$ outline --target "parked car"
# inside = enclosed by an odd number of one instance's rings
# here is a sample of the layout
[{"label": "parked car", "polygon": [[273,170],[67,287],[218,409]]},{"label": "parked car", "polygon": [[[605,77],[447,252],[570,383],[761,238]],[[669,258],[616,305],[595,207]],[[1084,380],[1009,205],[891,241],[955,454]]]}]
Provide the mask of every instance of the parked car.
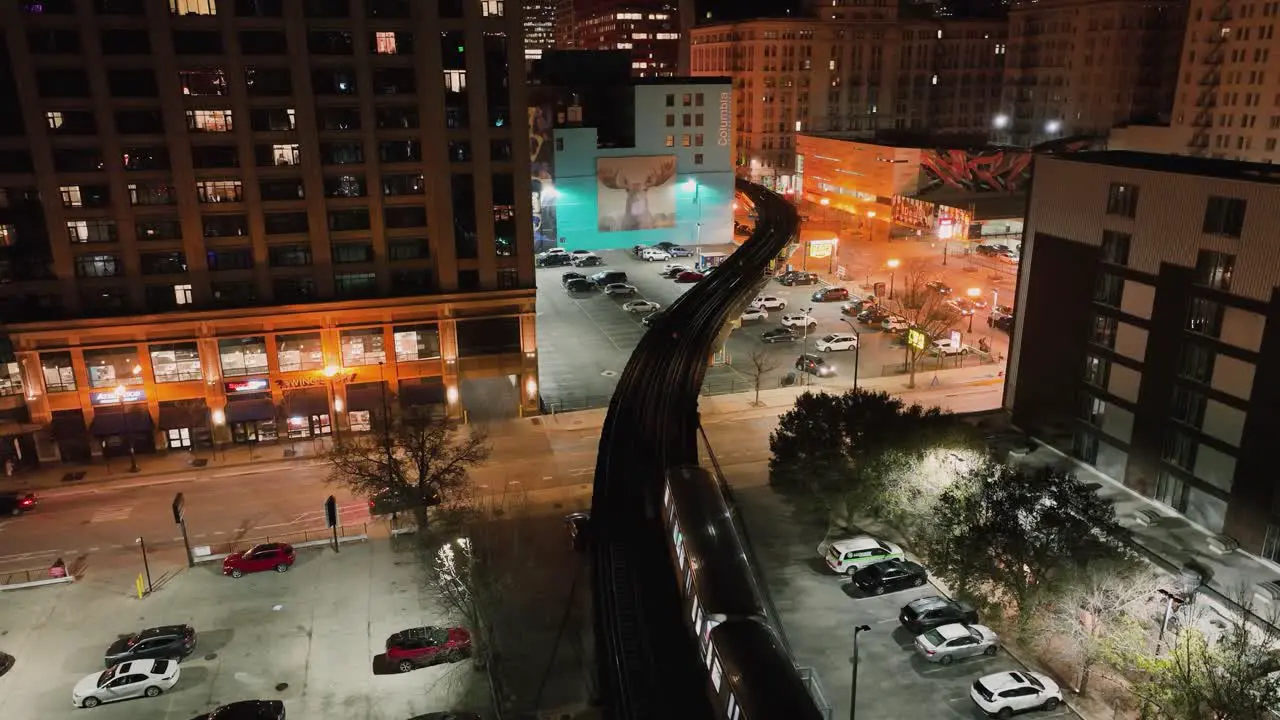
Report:
[{"label": "parked car", "polygon": [[661,273],[667,273],[673,271],[682,272],[694,269],[688,265],[680,263],[667,263],[662,268]]},{"label": "parked car", "polygon": [[190,720],[285,720],[286,713],[283,701],[273,700],[245,700],[219,706],[209,712],[195,717]]},{"label": "parked car", "polygon": [[1000,244],[990,245],[981,244],[977,246],[975,250],[979,255],[992,257],[1009,252],[1010,248],[1008,246]]},{"label": "parked car", "polygon": [[2,676],[10,670],[16,662],[13,656],[0,651],[0,676]]},{"label": "parked car", "polygon": [[925,286],[943,295],[950,295],[952,291],[951,287],[938,280],[926,282]]},{"label": "parked car", "polygon": [[577,249],[570,251],[570,255],[577,257],[582,257],[589,256],[594,254],[592,251],[580,249]]},{"label": "parked car", "polygon": [[565,289],[571,293],[580,293],[593,292],[597,290],[597,286],[585,278],[570,279],[565,285]]},{"label": "parked car", "polygon": [[444,628],[429,626],[405,629],[388,637],[385,645],[387,658],[395,663],[397,669],[403,673],[438,662],[453,662],[469,656],[472,646],[470,633],[461,627]]},{"label": "parked car", "polygon": [[841,315],[852,317],[857,317],[858,314],[871,307],[875,307],[873,298],[864,298],[862,299],[853,299],[842,304],[840,310]]},{"label": "parked car", "polygon": [[827,287],[815,291],[810,298],[815,302],[826,302],[841,301],[849,299],[850,295],[849,291],[845,288],[841,287]]},{"label": "parked car", "polygon": [[252,547],[245,551],[233,553],[223,560],[223,573],[234,578],[241,578],[244,574],[272,570],[281,573],[285,572],[295,563],[296,555],[293,546],[283,543],[264,543]]},{"label": "parked car", "polygon": [[957,623],[968,624],[977,624],[979,620],[978,613],[972,606],[962,602],[940,596],[929,596],[914,600],[906,605],[900,610],[899,621],[906,629],[915,634],[921,633],[939,626]]},{"label": "parked car", "polygon": [[691,271],[686,271],[678,274],[674,279],[676,283],[695,283],[704,279],[704,274],[699,272]]},{"label": "parked car", "polygon": [[572,264],[572,256],[566,254],[554,254],[541,257],[536,260],[537,267],[560,267],[567,266]]},{"label": "parked car", "polygon": [[817,325],[817,321],[811,315],[800,313],[802,314],[794,314],[784,315],[781,320],[781,324],[785,327],[803,328],[814,329]]},{"label": "parked car", "polygon": [[898,317],[886,317],[881,323],[882,330],[886,332],[893,333],[902,332],[912,327],[905,319]]},{"label": "parked car", "polygon": [[957,660],[981,655],[994,656],[998,651],[998,636],[993,630],[983,625],[947,624],[927,631],[915,638],[915,645],[918,652],[926,661],[948,665]]},{"label": "parked car", "polygon": [[558,255],[569,255],[568,251],[563,248],[554,247],[538,253],[537,258],[543,258]]},{"label": "parked car", "polygon": [[801,271],[790,271],[784,273],[778,277],[778,282],[786,286],[812,285],[820,282],[819,278],[816,273],[805,272]]},{"label": "parked car", "polygon": [[786,300],[773,295],[765,295],[763,296],[758,296],[752,301],[751,305],[769,310],[784,310],[787,306]]},{"label": "parked car", "polygon": [[613,296],[629,296],[634,295],[637,291],[637,287],[624,283],[610,283],[603,288],[604,295]]},{"label": "parked car", "polygon": [[966,298],[953,298],[945,304],[952,308],[962,316],[966,316],[973,315],[977,307]]},{"label": "parked car", "polygon": [[767,320],[769,316],[768,312],[764,308],[753,306],[744,310],[740,317],[740,322],[760,321]]},{"label": "parked car", "polygon": [[572,264],[577,267],[586,267],[599,266],[605,264],[601,257],[594,255],[583,255],[575,257]]},{"label": "parked car", "polygon": [[853,582],[862,591],[874,595],[878,595],[924,585],[927,580],[927,572],[922,565],[903,559],[892,559],[870,565],[855,572]]},{"label": "parked car", "polygon": [[1063,700],[1062,690],[1052,679],[1043,674],[1027,671],[1010,671],[985,676],[975,681],[971,687],[971,698],[980,709],[990,716],[1003,719],[1011,718],[1014,713],[1035,709],[1054,710]]},{"label": "parked car", "polygon": [[564,520],[570,540],[571,547],[576,551],[582,552],[586,550],[589,541],[590,527],[590,512],[575,512],[565,516]]},{"label": "parked car", "polygon": [[867,535],[862,535],[823,543],[819,545],[818,552],[825,560],[829,568],[836,573],[852,575],[858,570],[871,564],[885,560],[905,557],[902,548],[896,544]]},{"label": "parked car", "polygon": [[84,708],[92,708],[104,703],[140,697],[157,697],[177,684],[181,669],[176,661],[164,659],[131,661],[116,665],[102,672],[90,675],[77,682],[72,691],[73,706]]},{"label": "parked car", "polygon": [[968,354],[972,349],[962,343],[954,343],[950,337],[935,340],[932,345],[932,349],[934,353],[949,357]]},{"label": "parked car", "polygon": [[644,260],[648,262],[665,261],[671,260],[671,255],[664,250],[656,248],[650,248],[643,250],[640,254],[640,259]]},{"label": "parked car", "polygon": [[683,257],[691,257],[694,255],[693,251],[687,248],[679,246],[672,246],[667,248],[667,252],[674,258]]},{"label": "parked car", "polygon": [[675,279],[679,274],[692,271],[692,268],[680,265],[673,265],[663,269],[659,273],[660,277],[668,279]]},{"label": "parked car", "polygon": [[658,311],[647,313],[641,320],[642,325],[646,327],[652,327],[666,317],[666,311],[658,310]]},{"label": "parked car", "polygon": [[837,373],[835,366],[822,357],[814,354],[803,354],[797,358],[794,365],[796,370],[819,377],[834,377]]},{"label": "parked car", "polygon": [[194,628],[189,625],[169,625],[145,629],[139,632],[120,637],[108,647],[104,654],[104,665],[108,667],[132,660],[157,659],[181,659],[193,652],[197,644],[197,637]]},{"label": "parked car", "polygon": [[32,510],[38,505],[38,500],[37,496],[31,493],[18,493],[8,492],[6,493],[0,493],[0,515],[6,514],[16,516]]},{"label": "parked car", "polygon": [[624,303],[622,307],[626,312],[636,314],[651,313],[661,309],[658,303],[646,300],[635,300]]},{"label": "parked car", "polygon": [[590,276],[589,280],[600,287],[615,283],[626,283],[628,280],[627,273],[620,271],[602,271],[594,274]]},{"label": "parked car", "polygon": [[856,317],[857,321],[863,324],[877,325],[881,323],[890,316],[888,311],[878,306],[873,306],[859,312]]},{"label": "parked car", "polygon": [[997,319],[993,322],[989,321],[992,326],[1007,333],[1011,333],[1014,325],[1014,315],[1006,315]]},{"label": "parked car", "polygon": [[566,288],[571,280],[581,279],[585,280],[586,276],[580,273],[574,272],[566,272],[561,275],[562,286]]},{"label": "parked car", "polygon": [[845,351],[857,348],[858,344],[858,337],[851,333],[833,333],[823,337],[816,342],[815,347],[819,352]]},{"label": "parked car", "polygon": [[996,256],[997,260],[1005,264],[1016,265],[1020,262],[1020,255],[1013,251],[1009,251],[1009,252]]},{"label": "parked car", "polygon": [[786,327],[780,327],[764,331],[761,335],[761,340],[768,344],[782,342],[794,342],[800,338],[794,331]]},{"label": "parked car", "polygon": [[992,325],[995,320],[1003,316],[1012,316],[1014,313],[1014,307],[1007,305],[1001,305],[997,304],[992,309],[988,316],[988,326]]}]

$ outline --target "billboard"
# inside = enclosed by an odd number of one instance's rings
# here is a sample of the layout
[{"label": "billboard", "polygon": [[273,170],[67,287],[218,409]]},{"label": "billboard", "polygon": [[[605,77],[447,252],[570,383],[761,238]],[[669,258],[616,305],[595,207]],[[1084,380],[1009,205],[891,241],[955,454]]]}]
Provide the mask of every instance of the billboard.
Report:
[{"label": "billboard", "polygon": [[627,231],[672,228],[676,226],[676,158],[672,155],[659,156],[605,157],[597,158],[597,223],[599,232]]}]

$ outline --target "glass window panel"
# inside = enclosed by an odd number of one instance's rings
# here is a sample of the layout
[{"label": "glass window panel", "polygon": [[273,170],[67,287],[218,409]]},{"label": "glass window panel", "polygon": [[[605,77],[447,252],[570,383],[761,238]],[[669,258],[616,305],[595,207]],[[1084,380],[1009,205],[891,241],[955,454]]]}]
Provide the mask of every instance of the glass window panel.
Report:
[{"label": "glass window panel", "polygon": [[382,328],[365,328],[363,329],[345,330],[341,331],[340,340],[340,347],[343,367],[355,367],[380,364],[386,361]]},{"label": "glass window panel", "polygon": [[153,372],[156,383],[199,381],[203,376],[198,345],[193,341],[183,343],[158,344],[150,346]]},{"label": "glass window panel", "polygon": [[434,325],[411,326],[394,327],[394,342],[397,362],[409,362],[421,360],[435,359],[441,357],[438,327]]},{"label": "glass window panel", "polygon": [[75,391],[77,388],[70,352],[40,353],[41,368],[46,392],[50,393]]},{"label": "glass window panel", "polygon": [[90,384],[92,388],[114,388],[120,385],[140,385],[144,383],[137,347],[132,346],[112,348],[87,350],[83,353]]},{"label": "glass window panel", "polygon": [[269,371],[265,339],[260,337],[253,337],[219,340],[219,352],[222,372],[225,377],[233,377],[249,375],[265,374]]},{"label": "glass window panel", "polygon": [[320,333],[302,333],[304,334],[281,335],[277,337],[277,352],[280,372],[290,372],[308,370],[319,370],[325,367],[321,338]]}]

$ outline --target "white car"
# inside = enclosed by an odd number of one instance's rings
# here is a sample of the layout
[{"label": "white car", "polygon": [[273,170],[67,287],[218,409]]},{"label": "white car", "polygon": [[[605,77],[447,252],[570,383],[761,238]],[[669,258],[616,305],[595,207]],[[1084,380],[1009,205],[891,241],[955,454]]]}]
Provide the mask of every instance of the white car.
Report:
[{"label": "white car", "polygon": [[662,267],[661,273],[692,271],[692,269],[686,265],[675,263],[668,263]]},{"label": "white car", "polygon": [[179,664],[172,659],[130,661],[115,665],[102,672],[87,676],[75,685],[72,694],[73,706],[85,708],[93,708],[103,703],[139,697],[157,697],[177,683],[180,673]]},{"label": "white car", "polygon": [[567,250],[560,248],[552,248],[538,254],[538,257],[547,257],[553,255],[563,255],[568,254]]},{"label": "white car", "polygon": [[650,262],[671,260],[671,255],[665,251],[653,248],[649,248],[641,252],[640,257],[644,260]]},{"label": "white car", "polygon": [[581,257],[594,255],[593,251],[579,249],[578,250],[574,250],[569,253],[576,257]]},{"label": "white car", "polygon": [[817,320],[806,314],[792,314],[790,315],[784,315],[781,320],[782,326],[796,328],[807,328],[812,329],[816,327]]},{"label": "white car", "polygon": [[990,657],[998,653],[998,635],[988,627],[975,624],[950,623],[931,629],[916,637],[915,642],[916,649],[926,661],[948,665],[956,660],[983,655]]},{"label": "white car", "polygon": [[883,320],[881,324],[883,331],[893,333],[902,332],[910,328],[910,323],[903,319],[898,317],[891,317]]},{"label": "white car", "polygon": [[858,345],[858,340],[857,336],[851,333],[833,333],[825,336],[816,342],[815,346],[817,350],[821,352],[844,351],[856,349]]},{"label": "white car", "polygon": [[946,356],[964,355],[970,353],[970,349],[967,345],[953,343],[950,338],[945,338],[934,341],[933,346],[934,352]]},{"label": "white car", "polygon": [[677,246],[673,246],[668,249],[668,253],[674,257],[692,257],[694,252],[686,248]]},{"label": "white car", "polygon": [[904,552],[899,545],[867,535],[821,543],[818,548],[819,555],[823,556],[829,568],[836,573],[852,575],[859,569],[881,561],[904,558]]},{"label": "white car", "polygon": [[625,303],[622,307],[626,312],[638,314],[645,313],[650,313],[660,309],[660,305],[655,302],[644,300],[638,300]]},{"label": "white car", "polygon": [[971,685],[971,699],[988,715],[1001,718],[1009,718],[1015,713],[1040,708],[1052,712],[1063,700],[1062,691],[1052,679],[1040,673],[1025,671],[1010,671],[984,676]]},{"label": "white car", "polygon": [[629,296],[634,295],[637,291],[637,287],[624,283],[609,283],[604,288],[604,294],[609,295]]},{"label": "white car", "polygon": [[743,322],[767,320],[769,316],[768,311],[761,307],[755,306],[746,309],[741,315],[740,320]]},{"label": "white car", "polygon": [[752,306],[759,307],[768,310],[784,310],[787,305],[785,300],[775,296],[758,296],[751,302]]}]

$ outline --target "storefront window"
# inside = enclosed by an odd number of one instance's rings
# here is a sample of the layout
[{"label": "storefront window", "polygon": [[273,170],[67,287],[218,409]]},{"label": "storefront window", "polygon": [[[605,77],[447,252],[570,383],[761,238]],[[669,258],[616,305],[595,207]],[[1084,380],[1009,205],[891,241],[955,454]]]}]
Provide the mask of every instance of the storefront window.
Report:
[{"label": "storefront window", "polygon": [[288,372],[323,369],[325,365],[320,333],[308,333],[306,334],[283,335],[277,336],[278,360],[281,372]]},{"label": "storefront window", "polygon": [[84,356],[89,378],[90,386],[94,388],[112,388],[122,385],[141,385],[144,381],[136,347],[119,347],[95,350],[85,350]]},{"label": "storefront window", "polygon": [[150,346],[153,371],[156,383],[166,383],[202,380],[202,371],[198,346],[194,341],[185,343],[159,344]]},{"label": "storefront window", "polygon": [[372,430],[371,417],[370,411],[352,411],[348,413],[348,422],[350,430],[354,432],[365,432]]},{"label": "storefront window", "polygon": [[19,364],[16,362],[8,362],[6,363],[0,363],[0,396],[22,395],[23,391],[23,386],[21,373]]},{"label": "storefront window", "polygon": [[76,391],[76,385],[70,352],[53,352],[51,353],[41,353],[40,358],[46,392],[51,393]]},{"label": "storefront window", "polygon": [[261,337],[251,337],[223,340],[219,340],[219,351],[223,376],[230,377],[266,374],[268,370],[268,364],[265,340]]},{"label": "storefront window", "polygon": [[403,326],[394,328],[394,342],[397,362],[408,362],[422,360],[435,359],[440,357],[440,345],[438,328],[434,325],[424,325],[420,326]]},{"label": "storefront window", "polygon": [[385,362],[386,357],[384,348],[383,333],[381,328],[364,328],[366,329],[347,330],[341,331],[340,342],[342,358],[343,367],[355,367],[379,364]]}]

